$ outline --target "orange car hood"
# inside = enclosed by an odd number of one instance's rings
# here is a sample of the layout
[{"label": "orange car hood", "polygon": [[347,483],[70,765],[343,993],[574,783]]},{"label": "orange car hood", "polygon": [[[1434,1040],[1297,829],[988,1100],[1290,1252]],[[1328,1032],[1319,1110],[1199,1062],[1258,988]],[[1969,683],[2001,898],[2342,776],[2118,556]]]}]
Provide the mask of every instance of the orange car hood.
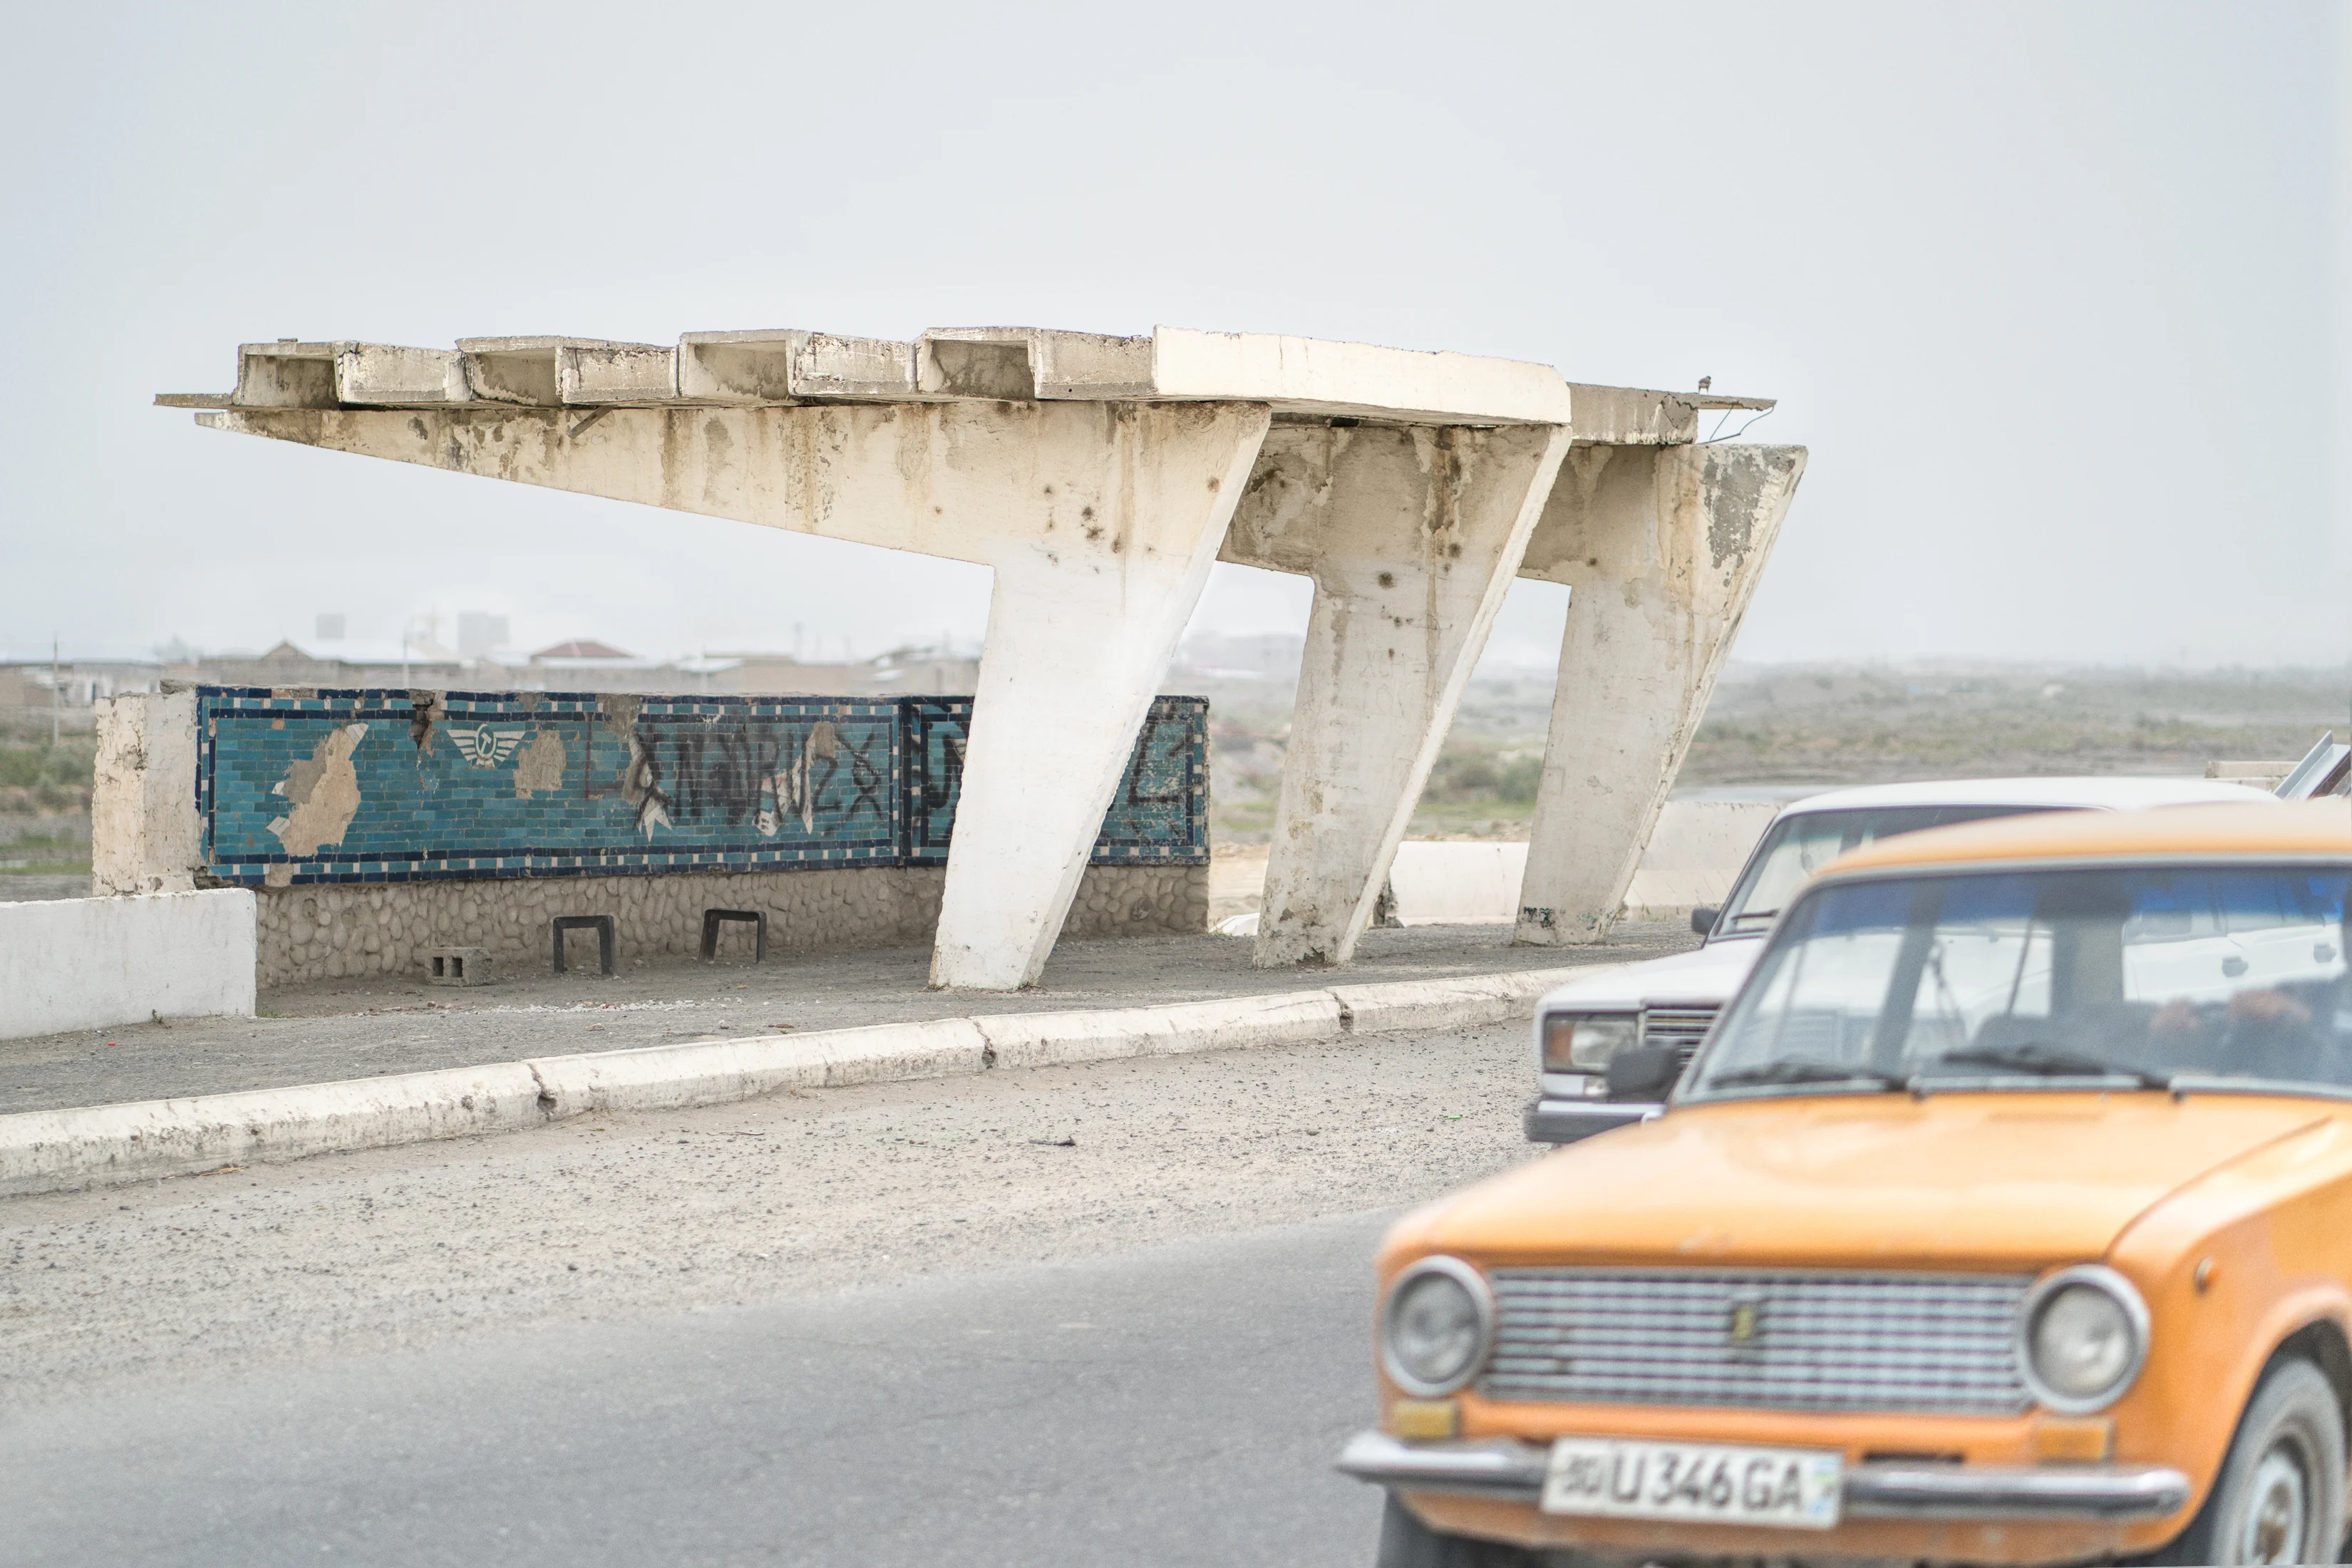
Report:
[{"label": "orange car hood", "polygon": [[1414,1251],[1450,1250],[1487,1264],[1603,1263],[1681,1267],[1724,1265],[2030,1268],[2102,1257],[2127,1224],[2182,1185],[2258,1148],[2333,1119],[2333,1108],[2315,1101],[2222,1096],[2020,1092],[1784,1099],[1695,1106],[1582,1142],[1481,1184],[1409,1220],[1395,1239]]}]

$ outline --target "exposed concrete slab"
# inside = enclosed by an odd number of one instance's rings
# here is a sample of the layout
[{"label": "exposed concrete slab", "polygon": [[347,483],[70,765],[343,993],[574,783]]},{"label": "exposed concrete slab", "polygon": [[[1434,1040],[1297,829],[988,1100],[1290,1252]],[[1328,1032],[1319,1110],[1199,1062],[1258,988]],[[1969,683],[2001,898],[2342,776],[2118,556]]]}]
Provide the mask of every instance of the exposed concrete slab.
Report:
[{"label": "exposed concrete slab", "polygon": [[1616,917],[1806,465],[1801,447],[1727,446],[1580,447],[1564,465],[1520,571],[1571,587],[1550,731],[1533,824],[1517,931],[1521,942],[1553,944],[1602,941]]}]

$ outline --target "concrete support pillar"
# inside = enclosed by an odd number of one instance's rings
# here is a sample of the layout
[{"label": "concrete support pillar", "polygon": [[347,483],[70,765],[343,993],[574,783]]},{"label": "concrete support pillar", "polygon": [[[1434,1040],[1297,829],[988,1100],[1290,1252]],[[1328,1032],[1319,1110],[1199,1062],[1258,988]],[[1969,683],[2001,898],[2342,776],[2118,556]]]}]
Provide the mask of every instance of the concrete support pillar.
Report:
[{"label": "concrete support pillar", "polygon": [[1579,446],[1565,463],[1528,550],[1522,574],[1570,584],[1571,596],[1517,927],[1517,942],[1554,946],[1605,940],[1735,636],[1805,465],[1805,449],[1788,446]]},{"label": "concrete support pillar", "polygon": [[159,692],[127,694],[98,701],[92,803],[92,895],[98,897],[187,891],[195,888],[194,875],[205,861],[194,786],[197,774],[198,741],[194,689],[176,685]]},{"label": "concrete support pillar", "polygon": [[931,971],[932,985],[1004,989],[1034,984],[1054,945],[1140,728],[1213,563],[1267,429],[1268,413],[1261,405],[1206,405],[1117,408],[1102,416],[1093,445],[1069,447],[1051,477],[1034,475],[1026,489],[1055,519],[1041,530],[1006,531],[992,559],[995,579]]},{"label": "concrete support pillar", "polygon": [[1389,866],[1569,444],[1565,426],[1529,425],[1487,429],[1445,426],[1279,427],[1272,433],[1234,528],[1228,557],[1312,575],[1316,587],[1254,960],[1258,965],[1346,962],[1370,919]]}]

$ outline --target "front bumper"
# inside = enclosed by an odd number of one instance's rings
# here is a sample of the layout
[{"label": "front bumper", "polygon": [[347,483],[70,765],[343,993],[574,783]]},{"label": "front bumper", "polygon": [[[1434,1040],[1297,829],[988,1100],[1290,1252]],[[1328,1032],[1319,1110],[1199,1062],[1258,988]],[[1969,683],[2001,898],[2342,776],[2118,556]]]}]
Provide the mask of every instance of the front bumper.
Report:
[{"label": "front bumper", "polygon": [[1529,1102],[1524,1115],[1524,1129],[1530,1142],[1564,1144],[1654,1118],[1661,1113],[1664,1106],[1653,1103],[1566,1099],[1545,1096]]},{"label": "front bumper", "polygon": [[[2125,1522],[2161,1518],[2182,1510],[2192,1493],[2189,1478],[2179,1469],[2154,1466],[1987,1467],[1867,1462],[1844,1468],[1841,1507],[1845,1516],[1907,1520],[1998,1520]],[[1349,1442],[1336,1467],[1342,1472],[1374,1484],[1405,1490],[1450,1492],[1525,1503],[1539,1501],[1549,1461],[1549,1448],[1511,1438],[1412,1444],[1376,1431],[1361,1433]]]}]

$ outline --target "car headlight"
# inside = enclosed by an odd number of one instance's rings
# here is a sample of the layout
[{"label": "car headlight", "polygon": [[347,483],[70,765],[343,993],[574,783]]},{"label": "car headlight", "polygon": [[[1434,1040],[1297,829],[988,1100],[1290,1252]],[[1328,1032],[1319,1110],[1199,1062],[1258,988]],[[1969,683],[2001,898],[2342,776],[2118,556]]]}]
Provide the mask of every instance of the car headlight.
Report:
[{"label": "car headlight", "polygon": [[1638,1015],[1550,1013],[1543,1016],[1542,1056],[1545,1071],[1604,1074],[1611,1060],[1620,1050],[1632,1047],[1638,1037]]},{"label": "car headlight", "polygon": [[2045,1405],[2063,1414],[2086,1414],[2110,1405],[2128,1389],[2145,1362],[2150,1321],[2144,1301],[2126,1279],[2108,1268],[2086,1265],[2063,1269],[2040,1280],[2026,1296],[2020,1313],[2020,1363],[2028,1388]]},{"label": "car headlight", "polygon": [[1422,1259],[1402,1271],[1390,1289],[1381,1325],[1383,1361],[1390,1378],[1410,1394],[1433,1398],[1457,1390],[1476,1373],[1486,1356],[1492,1330],[1492,1297],[1483,1278],[1472,1266],[1452,1258],[1439,1257]]}]

